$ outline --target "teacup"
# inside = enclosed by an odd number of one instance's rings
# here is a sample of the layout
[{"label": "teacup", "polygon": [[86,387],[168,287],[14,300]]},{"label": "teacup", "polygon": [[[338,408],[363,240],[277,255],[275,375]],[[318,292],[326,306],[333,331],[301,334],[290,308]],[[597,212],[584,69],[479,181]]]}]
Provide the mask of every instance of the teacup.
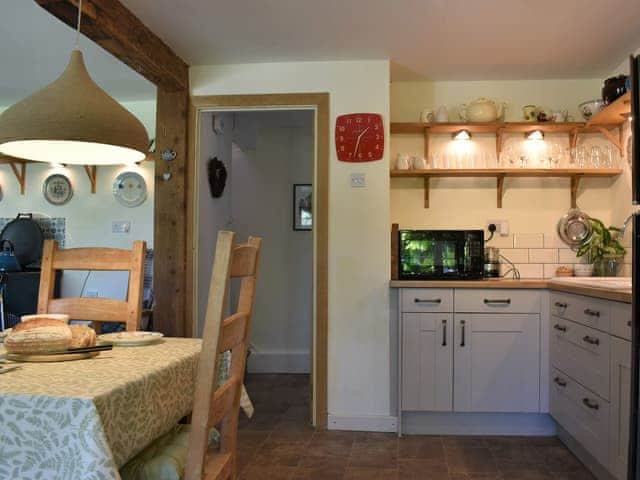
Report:
[{"label": "teacup", "polygon": [[527,105],[522,108],[524,120],[527,121],[532,122],[537,121],[538,107],[534,105]]},{"label": "teacup", "polygon": [[435,112],[431,109],[426,109],[422,111],[421,116],[421,122],[426,123],[431,123],[435,121]]},{"label": "teacup", "polygon": [[396,162],[396,169],[401,170],[407,170],[411,168],[411,159],[409,155],[400,153],[397,155]]}]

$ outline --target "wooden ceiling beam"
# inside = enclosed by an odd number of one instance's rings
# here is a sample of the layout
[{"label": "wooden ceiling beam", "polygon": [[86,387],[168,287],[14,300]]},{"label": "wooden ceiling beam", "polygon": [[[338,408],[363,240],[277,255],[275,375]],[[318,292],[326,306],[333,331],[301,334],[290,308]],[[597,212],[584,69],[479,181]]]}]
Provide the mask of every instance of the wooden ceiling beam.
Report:
[{"label": "wooden ceiling beam", "polygon": [[[188,65],[178,56],[156,35],[149,29],[118,0],[83,0],[83,18],[81,24],[82,33],[161,89],[168,92],[188,91]],[[76,28],[78,0],[34,0],[43,8],[72,28]]]}]

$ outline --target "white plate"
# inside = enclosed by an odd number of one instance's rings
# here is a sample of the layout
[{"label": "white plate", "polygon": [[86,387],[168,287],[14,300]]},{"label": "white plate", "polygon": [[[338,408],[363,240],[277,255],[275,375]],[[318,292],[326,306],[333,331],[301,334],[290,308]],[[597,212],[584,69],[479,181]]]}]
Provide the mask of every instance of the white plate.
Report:
[{"label": "white plate", "polygon": [[157,341],[163,337],[163,333],[157,332],[136,331],[132,332],[119,332],[100,335],[98,338],[99,341],[112,344],[116,346],[143,346]]}]

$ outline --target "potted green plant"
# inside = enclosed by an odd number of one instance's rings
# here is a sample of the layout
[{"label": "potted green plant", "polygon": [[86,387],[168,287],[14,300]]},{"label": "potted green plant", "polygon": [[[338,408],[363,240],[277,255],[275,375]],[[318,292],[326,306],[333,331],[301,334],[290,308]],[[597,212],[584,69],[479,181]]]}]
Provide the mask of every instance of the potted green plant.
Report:
[{"label": "potted green plant", "polygon": [[590,218],[589,221],[593,229],[593,233],[590,241],[579,248],[576,253],[577,257],[586,257],[590,263],[594,264],[593,274],[596,276],[616,276],[618,267],[627,251],[620,242],[619,237],[620,229],[612,226],[606,227],[602,221],[596,218]]}]

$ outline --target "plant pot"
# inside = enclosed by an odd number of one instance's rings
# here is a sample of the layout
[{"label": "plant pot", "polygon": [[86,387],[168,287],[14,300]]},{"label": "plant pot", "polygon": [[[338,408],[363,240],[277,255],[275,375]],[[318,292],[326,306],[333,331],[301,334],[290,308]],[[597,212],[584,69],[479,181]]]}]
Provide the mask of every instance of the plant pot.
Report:
[{"label": "plant pot", "polygon": [[600,259],[594,262],[594,270],[593,275],[596,276],[609,277],[613,277],[617,276],[618,267],[622,262],[623,256],[619,255],[605,255]]},{"label": "plant pot", "polygon": [[594,269],[594,265],[592,264],[576,264],[574,267],[574,275],[577,277],[588,277],[592,276]]}]

